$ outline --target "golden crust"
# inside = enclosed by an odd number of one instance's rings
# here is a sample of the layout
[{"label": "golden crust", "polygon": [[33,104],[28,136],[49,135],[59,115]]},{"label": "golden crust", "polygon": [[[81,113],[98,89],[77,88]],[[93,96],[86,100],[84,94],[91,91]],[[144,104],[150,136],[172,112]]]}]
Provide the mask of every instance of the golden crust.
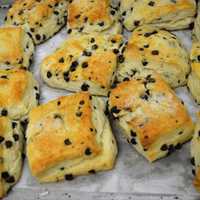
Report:
[{"label": "golden crust", "polygon": [[[122,36],[120,35],[109,36],[98,34],[87,34],[89,35],[74,36],[65,41],[63,45],[51,55],[44,59],[41,65],[41,72],[43,80],[48,84],[53,87],[61,88],[72,91],[87,90],[93,94],[102,95],[106,95],[109,89],[114,77],[114,73],[116,69],[117,65],[117,56],[112,50],[117,49],[122,41]],[[83,86],[88,85],[85,87]]]},{"label": "golden crust", "polygon": [[38,44],[46,40],[53,35],[65,24],[68,1],[66,0],[45,0],[41,1],[31,0],[15,0],[12,6],[9,10],[5,19],[5,23],[11,25],[23,25],[27,31],[31,34],[35,44]]},{"label": "golden crust", "polygon": [[12,186],[17,182],[20,177],[21,173],[22,165],[23,140],[23,135],[21,131],[20,124],[17,122],[11,121],[9,118],[5,117],[0,117],[0,158],[1,156],[0,171],[1,176],[0,179],[0,198],[4,197]]},{"label": "golden crust", "polygon": [[[101,151],[101,147],[97,143],[95,137],[94,130],[94,126],[92,122],[92,113],[90,95],[87,93],[79,93],[74,95],[63,97],[40,106],[32,110],[29,116],[30,118],[29,126],[27,131],[28,135],[28,152],[29,162],[33,175],[37,175],[51,167],[57,163],[66,160],[70,160],[86,156],[85,152],[89,147],[92,157],[98,155]],[[81,101],[85,102],[81,105]],[[67,146],[67,142],[71,144]]]},{"label": "golden crust", "polygon": [[38,89],[38,85],[36,81],[34,79],[31,73],[22,69],[12,69],[8,70],[0,70],[0,105],[1,115],[8,115],[10,118],[15,119],[20,119],[21,117],[25,117],[28,113],[29,110],[38,104],[38,97],[37,97],[39,93]]},{"label": "golden crust", "polygon": [[[124,128],[127,136],[130,141],[137,135],[131,137],[131,130],[137,134],[138,145],[142,148],[140,150],[148,160],[152,161],[164,156],[159,153],[162,144],[170,145],[171,144],[176,145],[184,142],[191,138],[191,132],[193,127],[192,122],[184,106],[165,82],[161,79],[159,75],[152,71],[148,70],[144,70],[140,73],[136,73],[131,80],[120,83],[112,90],[109,99],[109,107],[113,115],[121,120],[121,122],[126,124],[126,128]],[[178,132],[184,132],[188,127],[189,129],[185,136],[178,135]],[[137,139],[134,139],[132,144],[134,145]],[[171,135],[171,137],[167,139],[166,137]],[[161,141],[163,137],[166,140]],[[165,150],[165,155],[167,154],[167,150]]]},{"label": "golden crust", "polygon": [[123,79],[131,76],[133,71],[141,70],[142,68],[153,69],[162,75],[165,81],[172,87],[176,87],[180,86],[185,85],[187,81],[187,77],[190,71],[189,57],[187,52],[178,39],[175,35],[167,31],[158,29],[158,28],[151,26],[142,26],[134,30],[130,38],[123,54],[125,61],[119,65],[117,76],[119,81],[122,81]]},{"label": "golden crust", "polygon": [[110,0],[96,0],[92,1],[88,0],[74,0],[69,4],[68,9],[68,22],[67,27],[68,25],[68,30],[75,30],[79,32],[100,32],[111,28],[115,23],[119,23],[118,20],[117,8],[112,7],[111,4]]},{"label": "golden crust", "polygon": [[200,89],[199,91],[200,85],[200,42],[196,42],[198,41],[194,42],[193,43],[192,48],[190,56],[192,71],[190,75],[189,74],[188,83],[188,87],[192,95],[197,103],[200,103]]},{"label": "golden crust", "polygon": [[29,67],[33,53],[34,49],[33,43],[30,37],[24,31],[21,27],[7,26],[9,27],[1,27],[0,30],[0,44],[1,48],[0,49],[0,63],[2,69],[2,66],[25,67]]},{"label": "golden crust", "polygon": [[132,0],[122,0],[120,9],[122,16],[122,20],[124,25],[128,30],[132,30],[138,26],[141,25],[148,24],[152,24],[158,27],[159,27],[171,30],[176,30],[186,28],[194,21],[194,17],[196,10],[196,5],[195,0],[178,0],[174,1],[168,0],[163,1],[161,0],[153,0],[155,1],[143,0],[138,1]]},{"label": "golden crust", "polygon": [[109,124],[109,122],[104,113],[105,111],[105,103],[101,98],[89,96],[91,95],[85,91],[85,93],[81,92],[76,94],[59,98],[33,109],[29,116],[29,122],[27,132],[27,154],[30,168],[33,175],[41,182],[51,182],[65,179],[67,180],[73,178],[73,176],[83,175],[99,171],[112,169],[114,165],[117,153],[117,146]]}]

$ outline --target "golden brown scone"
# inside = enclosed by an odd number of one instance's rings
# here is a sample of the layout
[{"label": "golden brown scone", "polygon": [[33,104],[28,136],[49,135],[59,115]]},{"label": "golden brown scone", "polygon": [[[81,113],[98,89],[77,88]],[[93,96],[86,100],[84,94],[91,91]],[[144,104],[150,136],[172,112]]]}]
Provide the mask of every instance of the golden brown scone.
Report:
[{"label": "golden brown scone", "polygon": [[161,79],[160,75],[155,72],[146,69],[141,72],[136,72],[132,79],[123,82],[116,85],[114,89],[112,89],[109,98],[109,109],[111,113],[117,120],[124,133],[127,138],[129,143],[133,145],[136,149],[139,152],[147,159],[151,162],[170,154],[176,149],[180,148],[182,144],[189,140],[192,136],[193,130],[193,123],[182,102],[177,97],[172,89]]},{"label": "golden brown scone", "polygon": [[192,72],[191,73],[189,76],[188,81],[188,88],[194,98],[196,102],[196,103],[200,104],[200,42],[194,42],[192,47],[190,59],[191,59]]},{"label": "golden brown scone", "polygon": [[197,120],[195,128],[195,132],[191,143],[191,157],[192,155],[191,161],[192,166],[193,164],[193,169],[192,171],[195,176],[194,182],[193,182],[196,189],[200,192],[200,113],[198,113],[197,116]]},{"label": "golden brown scone", "polygon": [[170,30],[175,30],[187,28],[194,20],[194,16],[196,12],[196,5],[195,0],[152,0],[154,1],[146,0],[121,0],[120,13],[121,13],[123,25],[130,31],[141,25],[147,24],[151,24],[161,28],[164,28]]},{"label": "golden brown scone", "polygon": [[164,80],[173,88],[185,85],[187,83],[187,79],[190,72],[189,57],[188,53],[181,43],[179,39],[173,34],[167,31],[158,29],[158,28],[151,26],[147,25],[145,26],[141,26],[134,30],[128,42],[127,46],[124,47],[123,51],[123,62],[119,66],[117,74],[118,81],[121,81],[125,78],[130,78],[134,72],[138,70],[142,70],[143,68],[152,69],[161,74]]},{"label": "golden brown scone", "polygon": [[26,117],[29,111],[38,104],[39,96],[39,89],[38,84],[31,73],[23,69],[12,69],[8,70],[0,70],[0,116],[8,116],[12,119],[20,119]]},{"label": "golden brown scone", "polygon": [[22,167],[22,155],[23,151],[24,137],[19,123],[15,121],[11,121],[8,117],[0,117],[0,161],[1,159],[0,166],[0,198],[4,197],[10,189],[19,179],[21,175]]},{"label": "golden brown scone", "polygon": [[44,0],[40,1],[36,0],[15,0],[12,6],[9,10],[5,19],[5,24],[10,25],[23,25],[32,37],[34,41],[35,44],[39,44],[50,38],[52,36],[62,28],[66,22],[68,0]]},{"label": "golden brown scone", "polygon": [[200,3],[198,3],[198,5],[197,16],[195,20],[194,27],[192,34],[193,35],[193,39],[196,40],[200,41]]},{"label": "golden brown scone", "polygon": [[101,98],[91,96],[86,92],[81,92],[69,96],[61,97],[35,108],[30,112],[27,133],[27,154],[30,168],[33,176],[34,176],[41,182],[50,182],[62,180],[64,179],[69,180],[73,179],[73,176],[83,175],[99,171],[112,169],[114,165],[117,152],[117,146],[107,118],[104,113],[105,109],[105,104]]},{"label": "golden brown scone", "polygon": [[51,55],[44,59],[41,65],[41,75],[44,81],[49,85],[56,88],[60,88],[65,89],[71,91],[88,91],[93,94],[98,95],[107,95],[109,89],[112,82],[114,78],[117,65],[117,55],[119,46],[122,41],[122,35],[117,35],[91,34],[84,34],[82,35],[75,35],[67,39],[62,46],[58,49]]},{"label": "golden brown scone", "polygon": [[32,40],[28,34],[20,27],[10,26],[3,26],[5,27],[0,27],[0,68],[11,67],[23,67],[28,68],[32,61],[32,57],[34,52],[34,46]]},{"label": "golden brown scone", "polygon": [[68,33],[81,32],[87,33],[96,32],[109,32],[113,34],[121,33],[121,24],[119,23],[118,8],[113,6],[112,7],[111,0],[72,0],[68,7],[68,18],[67,23]]}]

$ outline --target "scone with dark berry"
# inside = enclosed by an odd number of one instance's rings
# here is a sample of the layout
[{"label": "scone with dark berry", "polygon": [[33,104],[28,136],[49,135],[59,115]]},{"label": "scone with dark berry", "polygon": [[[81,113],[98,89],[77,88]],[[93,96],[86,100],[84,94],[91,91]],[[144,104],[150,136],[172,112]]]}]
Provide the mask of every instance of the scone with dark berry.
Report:
[{"label": "scone with dark berry", "polygon": [[150,24],[162,28],[169,30],[175,30],[188,28],[191,23],[193,23],[196,12],[196,5],[195,0],[151,0],[153,1],[147,0],[121,0],[120,7],[120,11],[123,24],[125,28],[131,31],[137,27],[143,25]]},{"label": "scone with dark berry", "polygon": [[190,72],[189,56],[187,51],[176,36],[168,31],[159,29],[153,26],[142,26],[135,29],[129,39],[127,44],[122,48],[122,52],[123,62],[119,63],[118,71],[117,76],[118,81],[122,81],[128,77],[132,77],[136,71],[144,69],[152,69],[159,73],[166,82],[173,88],[179,87],[187,84],[187,79]]},{"label": "scone with dark berry", "polygon": [[11,188],[19,179],[21,175],[23,162],[22,157],[24,141],[24,137],[20,126],[20,123],[16,121],[12,121],[7,117],[0,117],[0,198],[4,197]]},{"label": "scone with dark berry", "polygon": [[7,116],[12,119],[19,120],[20,120],[27,117],[28,113],[33,107],[37,106],[39,99],[39,89],[37,81],[36,81],[31,73],[23,69],[10,69],[8,70],[0,70],[0,116]]},{"label": "scone with dark berry", "polygon": [[191,139],[193,132],[193,123],[182,101],[176,96],[174,92],[157,73],[147,69],[140,72],[136,72],[132,79],[126,79],[125,81],[114,86],[109,96],[109,108],[110,112],[121,128],[129,143],[135,147],[138,152],[151,162],[168,155],[177,149],[180,149],[182,144]]},{"label": "scone with dark berry", "polygon": [[12,5],[12,6],[8,11],[7,15],[5,19],[5,24],[8,25],[22,25],[31,36],[34,41],[35,44],[39,44],[50,38],[52,36],[57,32],[65,25],[67,16],[67,10],[68,0],[32,0],[15,0]]},{"label": "scone with dark berry", "polygon": [[68,32],[69,34],[74,33],[86,33],[99,32],[103,32],[115,34],[121,33],[121,24],[119,21],[118,6],[113,6],[111,0],[74,0],[69,3],[68,10],[68,17],[67,24]]},{"label": "scone with dark berry", "polygon": [[52,87],[63,89],[76,92],[77,91],[88,91],[92,94],[106,96],[115,77],[115,73],[117,68],[118,55],[119,51],[118,49],[122,42],[122,35],[109,35],[93,33],[94,34],[86,34],[78,35],[76,34],[68,38],[55,52],[44,59],[41,65],[41,75],[43,79],[46,83]]},{"label": "scone with dark berry", "polygon": [[32,63],[32,59],[34,51],[34,46],[33,42],[31,38],[21,27],[9,26],[4,26],[0,27],[0,69],[10,67],[8,68],[14,67],[12,68],[20,67],[29,68],[30,64]]},{"label": "scone with dark berry", "polygon": [[99,171],[109,170],[113,168],[114,166],[117,153],[117,147],[108,119],[104,113],[106,109],[105,103],[103,99],[99,97],[92,97],[88,92],[81,92],[69,96],[61,97],[33,109],[30,113],[29,118],[29,122],[26,134],[27,136],[27,153],[30,169],[33,175],[41,182],[53,182],[65,179],[66,180],[72,180],[74,176],[92,174]]}]

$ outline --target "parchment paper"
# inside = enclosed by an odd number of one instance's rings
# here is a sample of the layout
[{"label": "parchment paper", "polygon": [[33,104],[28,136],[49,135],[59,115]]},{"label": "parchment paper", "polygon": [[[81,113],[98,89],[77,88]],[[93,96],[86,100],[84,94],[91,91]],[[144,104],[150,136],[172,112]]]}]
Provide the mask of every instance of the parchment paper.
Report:
[{"label": "parchment paper", "polygon": [[[21,179],[6,199],[12,200],[33,200],[38,199],[50,200],[63,199],[102,200],[106,199],[127,200],[135,199],[133,200],[171,200],[175,199],[194,200],[200,199],[200,195],[196,193],[193,187],[192,182],[193,177],[191,172],[192,168],[190,164],[190,143],[188,143],[180,150],[174,153],[170,156],[157,161],[155,163],[151,164],[140,155],[130,146],[126,142],[119,130],[112,121],[113,131],[117,139],[119,150],[119,152],[115,168],[111,171],[98,173],[94,175],[78,177],[69,182],[65,181],[57,183],[47,184],[39,184],[31,175],[28,168],[26,159]],[[41,95],[41,103],[47,102],[60,96],[70,94],[66,91],[57,89],[53,89],[44,84],[40,77],[39,66],[43,58],[53,52],[67,37],[66,28],[64,28],[51,39],[41,45],[37,46],[33,65],[31,66],[31,70],[34,74],[40,85]],[[180,88],[176,90],[177,94],[185,103],[195,122],[195,114],[200,108],[194,102],[186,88]],[[189,51],[191,47],[191,31],[180,31],[175,33],[182,41],[185,46]],[[0,24],[2,24],[4,14],[6,13],[6,9],[0,9]],[[125,33],[127,39],[129,34]]]}]

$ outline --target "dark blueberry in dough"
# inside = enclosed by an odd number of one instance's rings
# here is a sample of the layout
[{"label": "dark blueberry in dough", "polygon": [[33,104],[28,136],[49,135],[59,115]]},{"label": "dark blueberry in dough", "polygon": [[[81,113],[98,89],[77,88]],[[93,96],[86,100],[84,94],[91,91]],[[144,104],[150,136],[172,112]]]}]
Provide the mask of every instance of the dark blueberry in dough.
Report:
[{"label": "dark blueberry in dough", "polygon": [[3,116],[7,116],[8,115],[8,111],[6,109],[2,109],[1,114]]},{"label": "dark blueberry in dough", "polygon": [[96,172],[96,171],[92,169],[88,171],[88,173],[93,174],[97,173]]},{"label": "dark blueberry in dough", "polygon": [[4,179],[8,179],[10,175],[9,174],[7,171],[5,171],[1,173],[1,177]]},{"label": "dark blueberry in dough", "polygon": [[19,139],[19,135],[18,134],[14,134],[13,137],[15,141],[18,141]]},{"label": "dark blueberry in dough", "polygon": [[161,146],[161,150],[163,151],[167,151],[168,149],[168,148],[167,144],[165,144]]},{"label": "dark blueberry in dough", "polygon": [[35,35],[37,36],[35,36],[37,40],[40,40],[41,38],[42,37],[38,34]]},{"label": "dark blueberry in dough", "polygon": [[72,144],[70,140],[69,139],[65,139],[64,142],[65,145],[71,145]]},{"label": "dark blueberry in dough", "polygon": [[4,140],[4,137],[0,136],[0,142],[1,144]]},{"label": "dark blueberry in dough", "polygon": [[88,91],[89,87],[89,85],[85,83],[83,85],[82,83],[81,90],[84,91]]},{"label": "dark blueberry in dough", "polygon": [[52,74],[49,70],[47,73],[47,78],[51,78],[52,76]]},{"label": "dark blueberry in dough", "polygon": [[136,138],[133,138],[130,140],[131,144],[136,145],[137,143],[135,139]]},{"label": "dark blueberry in dough", "polygon": [[73,175],[71,174],[67,174],[64,176],[65,180],[70,181],[74,179]]},{"label": "dark blueberry in dough", "polygon": [[6,148],[11,148],[13,144],[13,142],[9,140],[5,141],[5,144]]},{"label": "dark blueberry in dough", "polygon": [[195,165],[195,160],[193,156],[190,161],[192,165]]},{"label": "dark blueberry in dough", "polygon": [[86,155],[88,156],[92,154],[91,149],[90,148],[86,148],[85,152],[85,156]]},{"label": "dark blueberry in dough", "polygon": [[120,111],[121,110],[116,107],[118,106],[115,106],[111,108],[111,113],[113,113],[118,114]]},{"label": "dark blueberry in dough", "polygon": [[155,4],[155,2],[154,1],[150,1],[148,4],[148,5],[153,7]]},{"label": "dark blueberry in dough", "polygon": [[15,180],[14,176],[9,176],[6,180],[7,183],[14,183],[15,181]]},{"label": "dark blueberry in dough", "polygon": [[159,55],[159,51],[157,50],[153,50],[152,53],[152,55]]}]

